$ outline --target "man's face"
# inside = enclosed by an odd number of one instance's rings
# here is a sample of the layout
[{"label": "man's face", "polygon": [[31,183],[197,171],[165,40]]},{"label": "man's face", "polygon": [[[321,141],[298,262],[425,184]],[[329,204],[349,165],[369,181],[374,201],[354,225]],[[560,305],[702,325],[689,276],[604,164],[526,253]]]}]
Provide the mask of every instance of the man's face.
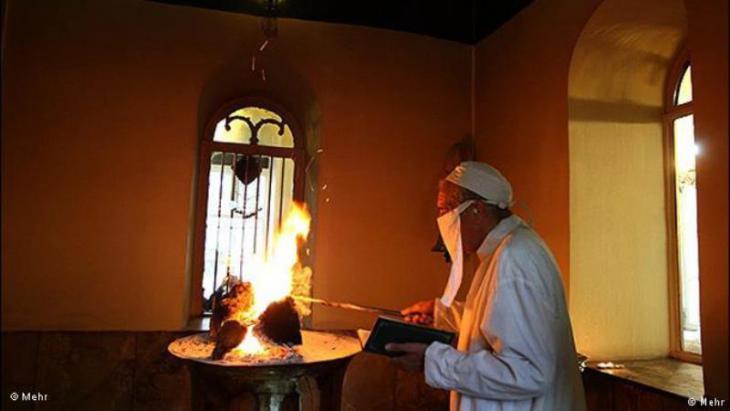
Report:
[{"label": "man's face", "polygon": [[[493,225],[490,219],[491,213],[489,213],[485,204],[481,201],[476,201],[461,213],[461,226],[462,246],[465,253],[474,253],[482,243],[487,233]],[[464,192],[462,188],[446,180],[439,182],[439,189],[437,199],[437,208],[439,217],[449,212],[459,206],[464,200]]]}]

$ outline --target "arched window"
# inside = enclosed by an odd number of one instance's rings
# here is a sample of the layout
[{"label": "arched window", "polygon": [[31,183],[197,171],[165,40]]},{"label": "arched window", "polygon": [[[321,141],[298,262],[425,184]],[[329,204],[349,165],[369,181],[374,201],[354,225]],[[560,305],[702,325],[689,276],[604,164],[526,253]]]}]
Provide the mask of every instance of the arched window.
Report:
[{"label": "arched window", "polygon": [[675,356],[685,360],[700,361],[701,356],[699,284],[699,271],[697,217],[697,193],[695,159],[700,153],[700,149],[695,142],[694,128],[692,84],[692,68],[687,52],[680,54],[668,78],[665,100],[665,132],[667,139],[667,189],[670,249],[670,288],[672,343],[672,351]]},{"label": "arched window", "polygon": [[227,275],[246,279],[252,257],[256,255],[265,256],[269,249],[275,231],[294,200],[303,200],[305,154],[303,137],[294,120],[282,108],[258,99],[241,99],[226,105],[215,113],[206,127],[200,150],[193,284],[201,287],[193,293],[191,310],[196,315],[210,310],[214,292],[222,285]]}]

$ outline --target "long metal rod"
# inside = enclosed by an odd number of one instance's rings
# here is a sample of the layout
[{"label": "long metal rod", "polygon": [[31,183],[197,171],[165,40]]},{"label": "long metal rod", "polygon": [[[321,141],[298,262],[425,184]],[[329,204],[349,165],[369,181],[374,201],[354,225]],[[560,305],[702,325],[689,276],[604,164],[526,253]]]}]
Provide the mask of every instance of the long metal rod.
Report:
[{"label": "long metal rod", "polygon": [[233,262],[232,258],[233,242],[233,224],[235,212],[234,213],[235,208],[234,203],[237,193],[237,179],[235,175],[235,167],[237,156],[234,152],[231,165],[231,188],[230,199],[228,203],[229,207],[228,234],[228,249],[226,259],[226,277],[232,275],[232,270]]},{"label": "long metal rod", "polygon": [[[253,253],[256,254],[258,249],[259,229],[259,211],[261,211],[259,208],[259,195],[261,191],[261,178],[265,172],[261,169],[261,173],[256,180],[256,215],[254,215],[253,226],[253,230],[254,234],[253,239]],[[259,164],[263,166],[264,160],[264,156],[258,156]]]},{"label": "long metal rod", "polygon": [[241,249],[239,265],[239,279],[243,279],[243,264],[245,256],[245,235],[246,217],[246,213],[248,181],[249,162],[253,159],[249,156],[243,155],[241,159],[243,165],[241,166],[245,167],[244,174],[244,178],[242,182],[243,186],[243,194],[241,216],[241,222],[242,226],[241,233]]},{"label": "long metal rod", "polygon": [[270,156],[269,159],[269,169],[268,190],[268,194],[266,218],[266,222],[265,251],[265,255],[268,260],[269,253],[269,244],[270,224],[271,216],[273,211],[271,197],[272,199],[273,168],[274,170],[274,157]]},{"label": "long metal rod", "polygon": [[[256,181],[256,195],[255,204],[254,227],[254,232],[253,253],[257,254],[258,237],[259,235],[258,229],[259,211],[260,211],[259,206],[260,182],[261,178],[263,174],[263,169]],[[259,155],[258,158],[259,164],[263,164],[263,156]]]},{"label": "long metal rod", "polygon": [[285,158],[280,158],[281,164],[282,164],[280,176],[281,182],[279,193],[279,204],[278,223],[278,227],[280,230],[282,223],[283,204],[284,194],[285,169],[285,164],[286,160]]},{"label": "long metal rod", "polygon": [[213,290],[214,294],[217,289],[217,277],[220,248],[219,246],[220,242],[221,214],[222,210],[222,202],[224,167],[226,152],[221,152],[220,174],[219,189],[218,198],[217,221],[216,235],[215,256],[214,267]]},{"label": "long metal rod", "polygon": [[361,305],[339,302],[334,302],[316,298],[301,296],[293,296],[294,299],[307,303],[313,303],[336,308],[381,314],[401,317],[403,316],[400,311],[394,310],[371,306]]}]

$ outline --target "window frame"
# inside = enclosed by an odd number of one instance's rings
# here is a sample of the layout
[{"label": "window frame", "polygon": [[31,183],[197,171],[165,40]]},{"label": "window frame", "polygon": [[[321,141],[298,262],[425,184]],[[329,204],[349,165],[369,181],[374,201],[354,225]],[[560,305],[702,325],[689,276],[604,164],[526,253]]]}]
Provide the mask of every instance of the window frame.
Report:
[{"label": "window frame", "polygon": [[681,297],[679,262],[679,250],[677,228],[676,188],[676,180],[674,150],[674,121],[682,117],[693,114],[694,92],[692,100],[679,105],[675,105],[675,96],[678,91],[681,79],[687,67],[691,65],[691,57],[687,48],[683,46],[675,57],[666,78],[664,97],[663,127],[664,141],[666,214],[667,220],[668,274],[670,349],[669,356],[678,360],[698,364],[702,364],[702,355],[682,350]]},{"label": "window frame", "polygon": [[[294,116],[281,105],[265,96],[257,95],[250,95],[228,101],[215,110],[206,122],[203,133],[199,141],[195,195],[196,200],[195,207],[193,243],[190,279],[189,317],[193,319],[208,316],[204,311],[201,290],[204,272],[206,214],[208,198],[208,181],[211,165],[211,156],[214,151],[250,155],[264,155],[291,158],[294,163],[293,201],[305,202],[305,169],[308,159],[306,148],[306,141],[302,129]],[[294,147],[281,147],[221,142],[214,141],[214,135],[217,123],[238,109],[252,106],[262,108],[276,113],[290,129],[294,139]]]}]

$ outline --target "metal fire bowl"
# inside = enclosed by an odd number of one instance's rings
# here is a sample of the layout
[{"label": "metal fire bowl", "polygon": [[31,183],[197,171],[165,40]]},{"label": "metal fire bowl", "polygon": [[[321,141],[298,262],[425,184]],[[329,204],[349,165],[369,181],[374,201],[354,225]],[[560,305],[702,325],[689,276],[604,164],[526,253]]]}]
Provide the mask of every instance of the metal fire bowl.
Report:
[{"label": "metal fire bowl", "polygon": [[[285,409],[285,398],[293,396],[307,397],[309,392],[319,392],[319,409],[338,410],[343,378],[350,359],[362,350],[361,342],[357,338],[347,335],[320,331],[302,330],[303,343],[295,348],[301,358],[293,360],[275,360],[263,362],[250,361],[210,360],[210,354],[215,343],[208,341],[206,333],[187,336],[174,341],[168,347],[168,351],[173,355],[187,362],[190,370],[193,384],[193,408],[197,409],[202,402],[217,403],[222,407],[228,407],[232,400],[244,394],[254,394],[258,410],[274,410]],[[312,381],[317,385],[317,390],[311,390],[308,386]],[[198,347],[191,350],[191,345]]]}]

